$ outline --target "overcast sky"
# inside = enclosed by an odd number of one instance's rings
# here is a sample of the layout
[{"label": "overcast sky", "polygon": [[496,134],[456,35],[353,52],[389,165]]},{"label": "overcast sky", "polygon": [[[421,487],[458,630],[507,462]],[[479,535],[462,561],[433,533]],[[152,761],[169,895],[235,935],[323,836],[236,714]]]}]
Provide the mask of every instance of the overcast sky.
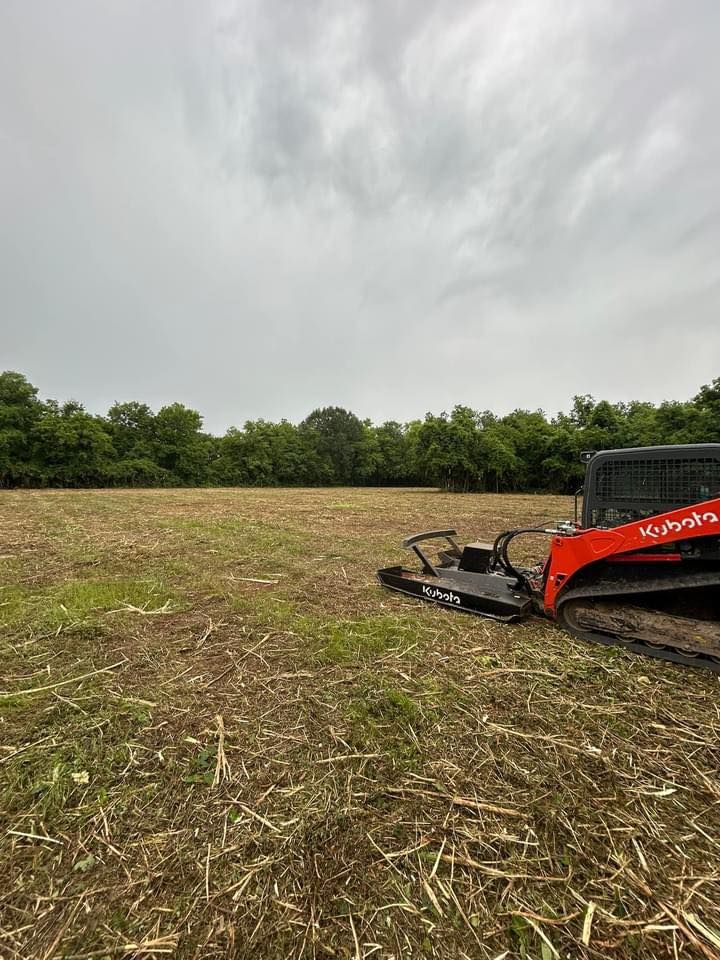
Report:
[{"label": "overcast sky", "polygon": [[717,0],[507,0],[475,2],[257,0],[253,2],[142,0],[1,0],[0,22],[0,369],[22,370],[48,396],[79,399],[100,413],[116,400],[143,399],[155,407],[177,400],[198,408],[213,432],[255,418],[300,420],[318,405],[342,405],[376,421],[419,417],[463,403],[504,413],[516,407],[566,409],[576,392],[609,399],[685,399],[720,372],[720,4]]}]

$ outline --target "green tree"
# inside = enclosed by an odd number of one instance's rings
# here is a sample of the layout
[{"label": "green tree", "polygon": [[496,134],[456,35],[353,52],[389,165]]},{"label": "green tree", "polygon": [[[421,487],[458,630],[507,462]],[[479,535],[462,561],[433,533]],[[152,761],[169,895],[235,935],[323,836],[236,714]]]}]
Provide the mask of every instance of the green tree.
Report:
[{"label": "green tree", "polygon": [[301,432],[309,438],[314,437],[317,456],[331,468],[331,482],[343,485],[349,485],[356,482],[360,472],[364,434],[363,424],[357,416],[340,407],[325,407],[312,412],[300,425]]},{"label": "green tree", "polygon": [[374,429],[377,446],[377,462],[376,473],[374,482],[383,485],[391,485],[413,483],[418,482],[414,469],[414,460],[409,427],[404,427],[396,421],[388,421]]},{"label": "green tree", "polygon": [[477,488],[482,476],[481,448],[478,415],[468,407],[458,405],[453,410],[449,418],[445,412],[438,417],[428,413],[417,431],[415,441],[415,457],[420,476],[426,482],[435,483],[445,489],[455,491],[466,491]]},{"label": "green tree", "polygon": [[511,489],[533,491],[549,490],[548,480],[543,465],[550,452],[553,429],[542,410],[532,411],[517,409],[499,420],[500,425],[508,431],[509,441],[516,454],[517,466],[510,479]]},{"label": "green tree", "polygon": [[155,415],[147,404],[135,401],[116,403],[109,409],[107,416],[115,448],[121,458],[151,458],[153,449]]},{"label": "green tree", "polygon": [[211,484],[225,486],[242,486],[250,484],[245,461],[245,436],[242,430],[232,427],[227,430],[224,436],[216,440],[214,447],[211,451],[209,459],[208,477]]},{"label": "green tree", "polygon": [[382,452],[378,441],[377,430],[368,419],[362,422],[362,436],[357,446],[357,455],[354,470],[354,482],[359,484],[366,485],[374,484],[382,471]]},{"label": "green tree", "polygon": [[715,378],[710,385],[703,385],[697,395],[692,399],[698,418],[694,426],[700,439],[696,442],[720,442],[720,378]]},{"label": "green tree", "polygon": [[14,486],[25,483],[29,483],[37,479],[32,460],[32,451],[30,439],[32,431],[43,411],[43,406],[37,398],[38,391],[22,374],[12,371],[5,371],[0,376],[0,486]]},{"label": "green tree", "polygon": [[153,424],[153,460],[178,483],[201,485],[207,481],[208,471],[208,445],[201,432],[202,418],[198,412],[179,403],[174,403],[161,408],[155,416]]},{"label": "green tree", "polygon": [[303,436],[299,428],[283,419],[280,423],[272,425],[272,458],[277,482],[284,486],[305,486],[321,484],[328,481],[329,475],[324,472],[323,462],[312,439]]},{"label": "green tree", "polygon": [[496,492],[506,489],[507,484],[512,489],[512,478],[518,474],[520,465],[515,449],[512,431],[498,424],[491,424],[480,434],[480,441],[483,488]]},{"label": "green tree", "polygon": [[658,410],[652,403],[633,401],[626,404],[617,405],[622,417],[622,439],[621,446],[646,446],[661,443],[662,428],[658,418]]},{"label": "green tree", "polygon": [[55,486],[103,486],[113,481],[113,467],[116,456],[105,420],[87,413],[78,402],[70,401],[61,406],[50,402],[33,428],[31,434],[34,461],[37,466],[39,477],[44,484]]},{"label": "green tree", "polygon": [[562,493],[572,494],[582,486],[585,469],[580,460],[581,446],[580,431],[573,429],[568,423],[555,420],[541,467],[545,480],[545,489]]},{"label": "green tree", "polygon": [[715,442],[720,439],[720,417],[692,402],[667,401],[660,404],[656,411],[657,430],[654,435],[653,443],[675,444],[688,443]]},{"label": "green tree", "polygon": [[437,416],[427,413],[423,422],[417,428],[415,438],[415,461],[422,482],[435,484],[446,489],[452,489],[453,483],[454,448],[452,432],[446,413]]}]

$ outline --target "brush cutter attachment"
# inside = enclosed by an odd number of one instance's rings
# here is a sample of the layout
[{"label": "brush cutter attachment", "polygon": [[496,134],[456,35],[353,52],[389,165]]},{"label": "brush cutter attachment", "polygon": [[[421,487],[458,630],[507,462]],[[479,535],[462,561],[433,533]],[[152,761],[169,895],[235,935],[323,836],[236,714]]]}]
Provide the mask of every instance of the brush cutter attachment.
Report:
[{"label": "brush cutter attachment", "polygon": [[[439,530],[416,534],[404,540],[402,545],[416,554],[421,564],[421,572],[411,571],[401,566],[389,567],[378,571],[379,582],[389,589],[455,609],[507,622],[518,620],[532,612],[532,600],[517,578],[489,572],[489,564],[492,553],[492,545],[477,543],[469,544],[461,550],[455,539],[457,533],[453,530]],[[433,562],[419,544],[433,540],[445,540],[449,547],[440,553],[439,561]]]}]

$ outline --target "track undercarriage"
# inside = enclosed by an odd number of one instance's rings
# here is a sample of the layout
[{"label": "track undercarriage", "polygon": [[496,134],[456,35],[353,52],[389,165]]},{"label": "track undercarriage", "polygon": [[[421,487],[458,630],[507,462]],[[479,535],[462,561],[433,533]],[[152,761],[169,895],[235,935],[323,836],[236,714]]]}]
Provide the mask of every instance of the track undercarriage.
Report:
[{"label": "track undercarriage", "polygon": [[[577,638],[623,647],[644,655],[720,672],[720,611],[718,605],[720,574],[697,574],[702,584],[654,591],[617,594],[610,591],[608,581],[599,580],[576,590],[569,590],[558,610],[558,623]],[[688,582],[694,578],[691,573],[685,578]]]}]

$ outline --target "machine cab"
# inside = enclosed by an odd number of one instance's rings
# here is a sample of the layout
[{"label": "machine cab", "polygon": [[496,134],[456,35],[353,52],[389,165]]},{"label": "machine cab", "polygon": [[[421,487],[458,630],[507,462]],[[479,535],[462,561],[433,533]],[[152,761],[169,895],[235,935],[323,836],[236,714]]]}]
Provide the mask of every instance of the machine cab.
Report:
[{"label": "machine cab", "polygon": [[720,444],[701,444],[643,447],[584,453],[581,457],[587,465],[583,496],[582,527],[613,527],[720,496]]}]

